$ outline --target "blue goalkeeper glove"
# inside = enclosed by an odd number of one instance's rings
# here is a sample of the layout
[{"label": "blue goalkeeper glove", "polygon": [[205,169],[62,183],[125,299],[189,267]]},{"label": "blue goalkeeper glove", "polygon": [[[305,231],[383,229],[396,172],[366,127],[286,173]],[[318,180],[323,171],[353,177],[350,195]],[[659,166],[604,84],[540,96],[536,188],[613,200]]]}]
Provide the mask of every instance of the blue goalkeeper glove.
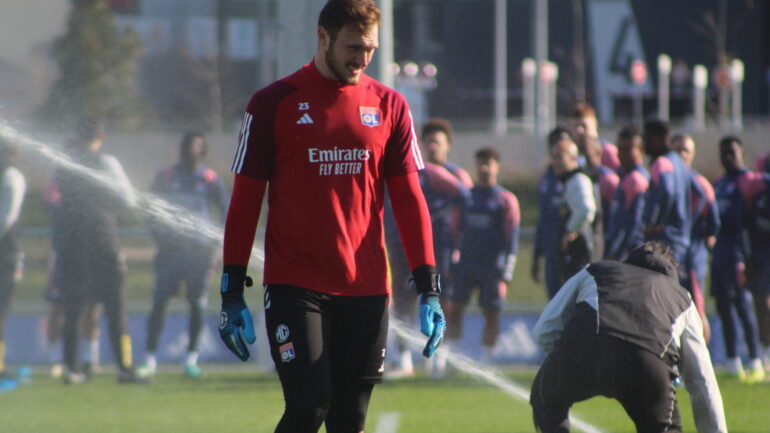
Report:
[{"label": "blue goalkeeper glove", "polygon": [[225,265],[223,271],[221,286],[221,296],[222,302],[219,329],[220,337],[228,349],[245,362],[250,356],[247,344],[253,344],[256,339],[252,317],[244,301],[243,295],[244,285],[249,287],[253,284],[251,278],[246,275],[246,267],[237,265]]},{"label": "blue goalkeeper glove", "polygon": [[424,357],[430,358],[436,351],[443,341],[446,327],[446,321],[439,300],[439,295],[441,291],[440,282],[440,277],[436,272],[435,267],[426,265],[416,268],[413,272],[414,282],[419,295],[419,313],[421,325],[421,332],[429,338],[423,352]]}]

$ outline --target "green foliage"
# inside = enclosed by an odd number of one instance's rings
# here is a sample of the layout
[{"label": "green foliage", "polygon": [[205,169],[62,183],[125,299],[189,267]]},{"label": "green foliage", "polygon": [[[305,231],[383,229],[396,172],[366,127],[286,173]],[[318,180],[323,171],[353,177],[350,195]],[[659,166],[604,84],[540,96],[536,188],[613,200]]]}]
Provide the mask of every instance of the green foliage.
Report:
[{"label": "green foliage", "polygon": [[46,102],[37,112],[39,118],[48,126],[71,127],[79,117],[85,115],[102,118],[111,126],[121,129],[136,129],[140,123],[141,104],[135,95],[134,79],[141,46],[138,36],[132,32],[118,32],[106,0],[71,0],[72,6],[68,20],[67,31],[55,41],[51,53],[59,68],[59,76],[52,86]]}]

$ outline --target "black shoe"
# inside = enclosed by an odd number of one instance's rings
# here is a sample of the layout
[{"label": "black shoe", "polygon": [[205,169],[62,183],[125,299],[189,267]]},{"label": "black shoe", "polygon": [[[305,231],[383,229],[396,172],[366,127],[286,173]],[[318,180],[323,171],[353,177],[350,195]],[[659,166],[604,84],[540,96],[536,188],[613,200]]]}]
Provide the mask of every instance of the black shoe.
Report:
[{"label": "black shoe", "polygon": [[118,373],[117,382],[123,384],[147,384],[151,383],[151,379],[146,377],[139,377],[132,368],[128,370],[120,370]]}]

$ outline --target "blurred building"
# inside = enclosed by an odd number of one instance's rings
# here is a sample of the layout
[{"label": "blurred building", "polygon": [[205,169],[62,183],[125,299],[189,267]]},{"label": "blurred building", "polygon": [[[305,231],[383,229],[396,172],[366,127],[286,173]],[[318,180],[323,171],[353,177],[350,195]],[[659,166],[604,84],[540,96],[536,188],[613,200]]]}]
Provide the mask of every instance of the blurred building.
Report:
[{"label": "blurred building", "polygon": [[49,48],[53,39],[64,31],[69,0],[3,0],[0,15],[0,96],[0,117],[11,119],[20,119],[45,100],[47,89],[55,76],[53,62],[49,56]]},{"label": "blurred building", "polygon": [[[613,101],[612,115],[620,119],[630,116],[630,96],[633,90],[629,75],[630,64],[636,58],[644,59],[650,71],[644,110],[649,114],[655,110],[655,92],[657,76],[654,69],[659,53],[669,54],[677,68],[672,79],[672,116],[676,118],[690,112],[690,73],[694,65],[702,64],[712,71],[719,63],[720,57],[739,58],[745,62],[744,111],[750,114],[768,114],[770,71],[770,8],[767,1],[743,0],[692,0],[671,2],[666,0],[549,0],[549,58],[559,66],[559,105],[562,116],[574,101],[584,98],[598,106],[604,91]],[[493,107],[494,0],[395,0],[396,59],[431,60],[438,68],[438,86],[429,96],[433,114],[456,119],[491,118]],[[509,116],[521,116],[521,62],[526,57],[534,57],[533,0],[509,0],[507,4]],[[610,89],[601,86],[614,80],[620,84]],[[580,51],[580,34],[584,48]],[[723,29],[726,37],[718,36]]]},{"label": "blurred building", "polygon": [[[653,68],[659,53],[667,53],[673,60],[671,113],[675,119],[691,112],[691,69],[701,63],[711,70],[724,58],[740,58],[745,62],[744,112],[758,114],[768,114],[770,69],[770,8],[767,3],[750,0],[691,0],[671,3],[665,0],[549,0],[549,58],[559,66],[558,104],[562,113],[577,100],[588,100],[601,109],[603,117],[623,119],[630,116],[633,86],[629,77],[630,62],[638,58],[650,65],[645,93],[645,110],[648,115],[655,109],[656,74]],[[115,10],[129,13],[120,20],[136,22],[147,44],[147,56],[168,56],[169,52],[200,59],[219,55],[218,70],[224,117],[238,116],[252,90],[291,72],[311,59],[315,48],[316,18],[325,0],[113,0]],[[485,122],[493,115],[494,0],[394,0],[395,61],[431,62],[438,67],[437,86],[427,94],[431,113],[453,119]],[[508,112],[511,117],[521,115],[521,61],[533,55],[533,0],[507,0]],[[155,68],[147,68],[147,80],[164,75]],[[376,76],[376,66],[368,71]]]},{"label": "blurred building", "polygon": [[[770,7],[767,1],[745,0],[549,0],[549,58],[559,66],[558,103],[562,115],[575,100],[587,100],[621,121],[629,115],[632,86],[627,74],[635,57],[647,62],[650,79],[646,87],[645,110],[648,115],[654,111],[657,74],[652,69],[659,53],[667,53],[673,60],[671,113],[675,119],[690,112],[691,72],[694,65],[701,64],[713,71],[722,58],[741,58],[745,64],[744,111],[748,114],[768,115],[770,68]],[[253,91],[311,60],[316,46],[316,20],[325,0],[109,0],[119,27],[136,31],[142,38],[144,49],[138,80],[143,94],[163,124],[183,121],[203,128],[223,126],[228,129],[239,122],[242,111]],[[426,93],[430,115],[444,116],[461,123],[488,125],[493,113],[494,51],[494,0],[394,0],[394,60],[435,63],[438,71],[435,87]],[[0,23],[7,37],[0,38],[0,113],[24,113],[42,100],[56,71],[47,53],[52,40],[63,32],[71,0],[4,0]],[[521,61],[533,55],[533,0],[507,0],[508,114],[512,117],[521,115]],[[369,72],[377,76],[376,59]]]}]

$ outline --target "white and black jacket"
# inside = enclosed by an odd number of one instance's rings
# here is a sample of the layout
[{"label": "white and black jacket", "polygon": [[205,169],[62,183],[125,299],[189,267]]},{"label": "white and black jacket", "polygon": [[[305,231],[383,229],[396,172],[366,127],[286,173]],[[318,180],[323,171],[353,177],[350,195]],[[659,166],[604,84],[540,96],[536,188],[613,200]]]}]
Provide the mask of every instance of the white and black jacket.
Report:
[{"label": "white and black jacket", "polygon": [[721,396],[703,333],[703,325],[690,295],[679,285],[677,270],[660,256],[646,254],[644,267],[613,261],[604,261],[593,263],[569,279],[549,303],[536,324],[533,332],[537,341],[548,354],[560,341],[566,326],[578,311],[584,311],[587,304],[595,313],[595,333],[620,339],[654,353],[670,365],[677,365],[690,395],[694,418],[699,432],[727,432]]}]

